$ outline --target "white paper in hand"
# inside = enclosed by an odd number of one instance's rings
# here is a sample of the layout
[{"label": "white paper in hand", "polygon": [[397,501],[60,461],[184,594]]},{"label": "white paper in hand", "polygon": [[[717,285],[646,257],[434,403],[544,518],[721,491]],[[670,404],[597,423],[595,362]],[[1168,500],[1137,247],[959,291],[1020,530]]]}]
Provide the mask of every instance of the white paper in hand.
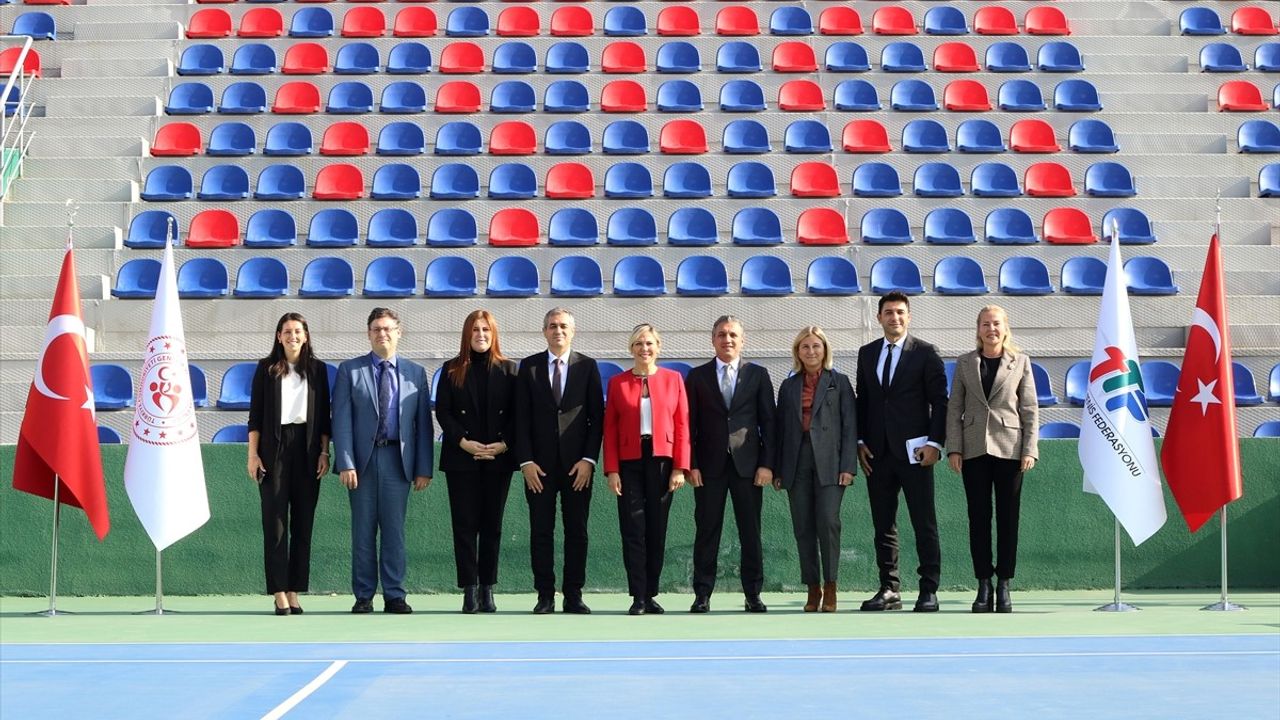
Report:
[{"label": "white paper in hand", "polygon": [[911,438],[906,441],[906,450],[908,459],[911,464],[920,464],[920,459],[918,458],[917,451],[927,445],[928,439],[928,435]]}]

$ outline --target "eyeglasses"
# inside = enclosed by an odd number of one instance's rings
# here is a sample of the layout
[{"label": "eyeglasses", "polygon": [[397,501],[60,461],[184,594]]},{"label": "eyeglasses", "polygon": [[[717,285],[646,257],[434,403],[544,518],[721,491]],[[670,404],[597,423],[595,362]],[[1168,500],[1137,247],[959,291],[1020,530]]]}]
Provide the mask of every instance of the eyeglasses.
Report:
[{"label": "eyeglasses", "polygon": [[393,325],[391,326],[373,326],[369,328],[369,333],[377,335],[383,333],[390,334],[400,329],[398,325]]}]

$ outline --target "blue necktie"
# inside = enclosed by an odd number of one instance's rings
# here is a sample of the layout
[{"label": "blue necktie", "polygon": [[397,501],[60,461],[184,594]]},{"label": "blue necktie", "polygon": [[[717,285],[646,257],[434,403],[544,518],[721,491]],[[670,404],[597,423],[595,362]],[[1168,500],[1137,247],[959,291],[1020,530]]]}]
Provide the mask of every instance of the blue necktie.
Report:
[{"label": "blue necktie", "polygon": [[382,360],[379,365],[378,395],[379,417],[376,439],[380,441],[388,439],[390,413],[393,412],[392,403],[393,392],[391,374],[391,366],[388,360]]}]

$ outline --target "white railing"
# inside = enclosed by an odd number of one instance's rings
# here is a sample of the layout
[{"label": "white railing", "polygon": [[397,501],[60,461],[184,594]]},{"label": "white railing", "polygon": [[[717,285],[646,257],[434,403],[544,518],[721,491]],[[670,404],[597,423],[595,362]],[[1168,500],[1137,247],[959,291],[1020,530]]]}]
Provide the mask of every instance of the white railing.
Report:
[{"label": "white railing", "polygon": [[29,92],[36,77],[35,73],[24,73],[24,67],[34,39],[29,36],[0,36],[0,48],[11,41],[22,41],[22,48],[17,57],[13,71],[9,73],[0,92],[0,145],[0,201],[4,198],[13,179],[22,174],[24,162],[33,134],[25,128],[31,113],[32,103]]}]

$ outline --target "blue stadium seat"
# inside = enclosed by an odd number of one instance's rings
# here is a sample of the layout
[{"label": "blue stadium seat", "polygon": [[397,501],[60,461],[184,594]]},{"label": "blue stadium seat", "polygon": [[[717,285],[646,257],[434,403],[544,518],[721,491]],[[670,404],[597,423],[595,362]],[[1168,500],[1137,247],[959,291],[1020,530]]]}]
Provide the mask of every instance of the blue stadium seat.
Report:
[{"label": "blue stadium seat", "polygon": [[[240,362],[232,365],[224,371],[220,385],[220,393],[216,404],[219,409],[228,410],[249,410],[253,376],[256,371],[257,362]],[[245,438],[247,442],[247,429]]]},{"label": "blue stadium seat", "polygon": [[480,8],[468,6],[460,6],[449,12],[446,22],[445,33],[446,37],[482,37],[488,35],[490,26],[488,15]]},{"label": "blue stadium seat", "polygon": [[236,297],[257,298],[267,298],[287,295],[289,287],[288,272],[283,262],[275,257],[258,256],[250,258],[242,263],[237,272],[237,279],[233,293]]},{"label": "blue stadium seat", "polygon": [[711,212],[703,208],[693,207],[682,207],[673,212],[668,220],[667,231],[667,243],[677,246],[704,246],[713,245],[718,242],[718,231],[715,219]]},{"label": "blue stadium seat", "polygon": [[622,367],[617,363],[605,360],[599,360],[597,363],[599,368],[602,382],[602,387],[607,401],[607,392],[610,378],[615,375],[624,371]]},{"label": "blue stadium seat", "polygon": [[860,223],[860,235],[863,243],[878,245],[892,245],[909,244],[913,241],[908,220],[903,212],[895,208],[879,207],[868,210],[862,217]]},{"label": "blue stadium seat", "polygon": [[896,290],[908,295],[916,295],[924,292],[920,271],[914,262],[908,258],[897,256],[887,256],[879,259],[871,266],[870,279],[873,293],[882,294]]},{"label": "blue stadium seat", "polygon": [[265,113],[267,109],[267,100],[265,90],[262,86],[255,82],[246,81],[232,83],[226,86],[222,94],[217,113],[224,114],[254,114]]},{"label": "blue stadium seat", "polygon": [[782,296],[792,294],[794,290],[789,266],[783,259],[769,255],[756,255],[748,258],[743,264],[740,273],[741,291],[743,295],[754,296]]},{"label": "blue stadium seat", "polygon": [[434,154],[447,156],[460,155],[476,155],[481,153],[483,140],[479,129],[475,124],[464,121],[446,122],[438,128],[434,146]]},{"label": "blue stadium seat", "polygon": [[815,34],[812,19],[809,14],[803,7],[785,6],[772,11],[769,22],[770,34],[780,36],[798,36]]},{"label": "blue stadium seat", "polygon": [[924,15],[923,23],[924,33],[934,35],[963,35],[969,32],[966,20],[962,11],[952,6],[940,6],[930,8]]},{"label": "blue stadium seat", "polygon": [[425,274],[425,293],[428,298],[454,298],[475,296],[477,290],[477,285],[475,268],[467,258],[458,256],[439,256],[429,262]]},{"label": "blue stadium seat", "polygon": [[1248,69],[1239,50],[1235,46],[1225,43],[1209,43],[1201,48],[1199,62],[1202,72],[1243,72]]},{"label": "blue stadium seat", "polygon": [[170,93],[165,108],[166,115],[187,115],[211,113],[214,109],[213,91],[208,84],[197,81],[179,83],[174,86]]},{"label": "blue stadium seat", "polygon": [[1090,153],[1113,153],[1119,150],[1115,137],[1110,127],[1103,120],[1087,119],[1074,122],[1069,130],[1068,145],[1073,152]]},{"label": "blue stadium seat", "polygon": [[711,181],[709,173],[704,164],[695,162],[679,162],[671,165],[665,170],[663,181],[663,197],[692,199],[709,197],[711,193]]},{"label": "blue stadium seat", "polygon": [[856,42],[848,41],[839,41],[829,45],[825,53],[824,62],[825,69],[829,72],[865,72],[870,70],[870,62],[865,48]]},{"label": "blue stadium seat", "polygon": [[1060,82],[1054,89],[1054,106],[1057,110],[1077,112],[1093,112],[1100,111],[1102,107],[1096,87],[1086,80],[1080,79],[1071,79]]},{"label": "blue stadium seat", "polygon": [[1036,389],[1038,406],[1043,407],[1049,407],[1059,405],[1059,398],[1052,391],[1052,387],[1047,370],[1041,365],[1033,361],[1031,364],[1032,374]]},{"label": "blue stadium seat", "polygon": [[934,292],[945,295],[981,295],[989,292],[989,288],[986,284],[981,266],[972,258],[965,256],[948,256],[941,259],[934,267]]},{"label": "blue stadium seat", "polygon": [[34,40],[56,40],[56,23],[54,17],[47,12],[37,11],[28,11],[16,16],[13,21],[10,35],[16,36],[25,35],[30,37]]},{"label": "blue stadium seat", "polygon": [[689,362],[674,360],[662,360],[657,363],[658,367],[672,370],[679,373],[682,378],[687,378],[688,373],[693,367]]},{"label": "blue stadium seat", "polygon": [[1182,35],[1219,35],[1227,33],[1214,9],[1206,7],[1190,7],[1182,11],[1179,17],[1179,27]]},{"label": "blue stadium seat", "polygon": [[162,248],[167,237],[176,235],[177,229],[177,221],[171,212],[160,210],[148,210],[139,213],[132,218],[127,235],[123,242],[126,247],[138,249],[155,248]]},{"label": "blue stadium seat", "polygon": [[422,188],[420,176],[415,168],[411,165],[403,163],[388,163],[377,168],[373,178],[370,193],[371,198],[377,200],[409,200],[421,197]]},{"label": "blue stadium seat", "polygon": [[580,155],[592,153],[592,141],[590,132],[584,123],[576,121],[566,120],[552,123],[547,129],[544,138],[544,152],[549,155]]},{"label": "blue stadium seat", "polygon": [[854,195],[860,197],[894,197],[902,195],[901,183],[896,169],[891,164],[880,162],[866,162],[861,164],[855,169],[852,182]]},{"label": "blue stadium seat", "polygon": [[783,242],[781,220],[773,210],[763,207],[750,207],[738,211],[732,219],[731,236],[733,244],[755,246],[780,244]]},{"label": "blue stadium seat", "polygon": [[334,29],[334,19],[328,9],[319,7],[301,7],[292,15],[288,36],[310,38],[327,37],[333,35]]},{"label": "blue stadium seat", "polygon": [[721,87],[720,97],[719,101],[721,110],[725,112],[760,112],[765,110],[766,106],[762,87],[753,81],[747,80],[735,80],[724,83]]},{"label": "blue stadium seat", "polygon": [[359,114],[372,112],[374,102],[371,86],[361,81],[346,81],[335,84],[330,91],[326,102],[325,111],[332,114]]},{"label": "blue stadium seat", "polygon": [[899,111],[930,111],[938,109],[935,95],[932,87],[924,81],[911,79],[898,82],[891,88],[890,103],[892,109]]},{"label": "blue stadium seat", "polygon": [[386,85],[383,89],[379,103],[379,111],[383,113],[424,113],[427,103],[424,87],[419,83],[408,81],[396,81]]},{"label": "blue stadium seat", "polygon": [[1088,195],[1096,197],[1132,197],[1137,194],[1132,175],[1123,164],[1112,162],[1100,162],[1092,165],[1087,169],[1085,179],[1085,190]]},{"label": "blue stadium seat", "polygon": [[915,153],[940,153],[951,152],[945,127],[937,121],[929,119],[918,119],[911,121],[904,126],[902,133],[902,147],[904,151]]},{"label": "blue stadium seat", "polygon": [[246,224],[243,243],[246,248],[277,248],[295,245],[297,241],[297,231],[295,217],[286,210],[275,208],[266,208],[255,212],[250,216]]},{"label": "blue stadium seat", "polygon": [[1280,126],[1270,120],[1246,120],[1238,128],[1237,140],[1240,152],[1245,153],[1280,153]]},{"label": "blue stadium seat", "polygon": [[979,197],[1018,197],[1022,195],[1016,172],[1007,164],[995,162],[987,162],[975,166],[971,176],[970,186],[972,194]]},{"label": "blue stadium seat", "polygon": [[759,198],[772,197],[776,195],[775,179],[772,171],[768,165],[758,162],[740,162],[731,166],[727,178],[727,193],[729,197],[742,198]]},{"label": "blue stadium seat", "polygon": [[412,41],[406,41],[393,46],[389,53],[386,69],[387,74],[400,75],[415,75],[427,73],[431,67],[432,59],[429,48],[420,42]]},{"label": "blue stadium seat", "polygon": [[413,297],[416,289],[416,274],[411,262],[406,258],[388,255],[374,258],[366,268],[363,285],[362,295],[366,297]]},{"label": "blue stadium seat", "polygon": [[634,297],[655,297],[666,294],[665,280],[662,267],[658,260],[645,255],[632,255],[621,258],[614,267],[612,286],[614,295]]},{"label": "blue stadium seat", "polygon": [[923,72],[927,70],[923,53],[919,46],[909,42],[901,41],[894,41],[886,44],[882,50],[880,64],[882,72]]},{"label": "blue stadium seat", "polygon": [[1039,258],[1027,256],[1015,256],[1009,258],[1002,263],[999,270],[999,292],[1010,295],[1046,295],[1055,292],[1049,277],[1048,268]]},{"label": "blue stadium seat", "polygon": [[115,283],[111,291],[113,297],[124,299],[147,299],[154,298],[158,284],[160,268],[160,261],[148,258],[135,258],[126,261],[117,271]]},{"label": "blue stadium seat", "polygon": [[1063,41],[1053,41],[1043,44],[1038,50],[1037,65],[1039,70],[1049,72],[1080,72],[1084,70],[1084,65],[1079,49],[1069,42]]},{"label": "blue stadium seat", "polygon": [[100,445],[113,444],[122,444],[123,440],[117,431],[109,427],[99,425],[97,428],[97,436]]},{"label": "blue stadium seat", "polygon": [[1119,239],[1122,244],[1150,244],[1157,241],[1150,221],[1142,211],[1134,208],[1113,208],[1104,214],[1102,222],[1102,232],[1100,236],[1110,236],[1113,220],[1117,227]]},{"label": "blue stadium seat", "polygon": [[1140,368],[1147,405],[1151,407],[1167,407],[1171,406],[1178,382],[1180,373],[1178,366],[1164,360],[1148,360],[1141,363]]},{"label": "blue stadium seat", "polygon": [[527,74],[536,72],[537,58],[535,49],[528,43],[520,41],[509,41],[500,44],[493,50],[491,71],[495,74]]},{"label": "blue stadium seat", "polygon": [[595,216],[591,211],[581,208],[566,208],[555,212],[550,219],[547,232],[549,245],[574,246],[585,246],[597,244],[599,239],[599,227]]},{"label": "blue stadium seat", "polygon": [[682,260],[677,268],[676,289],[677,294],[693,296],[721,296],[729,292],[726,266],[716,257],[702,255],[691,255]]},{"label": "blue stadium seat", "polygon": [[550,291],[552,296],[577,297],[594,297],[604,293],[602,272],[598,263],[593,258],[582,256],[565,256],[555,262],[551,271]]},{"label": "blue stadium seat", "polygon": [[299,122],[279,122],[268,129],[263,149],[263,154],[269,156],[300,156],[312,154],[314,148],[312,133],[307,126]]},{"label": "blue stadium seat", "polygon": [[755,120],[742,119],[732,121],[726,125],[723,132],[722,143],[725,152],[731,154],[760,154],[767,153],[771,150],[767,130],[763,124]]},{"label": "blue stadium seat", "polygon": [[314,214],[309,222],[306,245],[313,247],[348,247],[356,244],[359,231],[357,219],[352,212],[343,208],[326,208]]},{"label": "blue stadium seat", "polygon": [[631,120],[620,120],[609,123],[605,128],[602,139],[602,150],[605,154],[626,155],[646,154],[650,152],[650,141],[648,131],[644,125],[637,121]]},{"label": "blue stadium seat", "polygon": [[209,257],[193,257],[182,264],[177,273],[177,287],[180,298],[214,298],[227,296],[229,284],[227,268],[220,259]]},{"label": "blue stadium seat", "polygon": [[998,208],[987,215],[984,226],[984,235],[987,242],[999,245],[1015,245],[1034,244],[1039,242],[1030,216],[1023,210],[1019,208]]},{"label": "blue stadium seat", "polygon": [[685,41],[670,41],[659,46],[655,61],[656,70],[660,73],[669,73],[682,74],[699,72],[701,68],[700,54],[694,45]]},{"label": "blue stadium seat", "polygon": [[498,199],[530,199],[535,197],[537,193],[537,179],[532,167],[523,163],[515,162],[500,164],[491,172],[488,183],[488,197]]},{"label": "blue stadium seat", "polygon": [[1271,368],[1269,375],[1268,388],[1269,400],[1273,402],[1280,402],[1280,363],[1278,363]]},{"label": "blue stadium seat", "polygon": [[961,152],[976,153],[999,153],[1007,151],[1000,129],[994,122],[984,119],[972,119],[962,122],[956,129],[956,149]]},{"label": "blue stadium seat", "polygon": [[717,71],[721,73],[747,73],[760,72],[762,68],[759,52],[751,43],[744,41],[731,41],[721,44],[717,52]]},{"label": "blue stadium seat", "polygon": [[495,85],[490,97],[490,111],[496,113],[524,114],[534,112],[536,108],[536,94],[534,88],[528,82],[511,80],[499,83]]},{"label": "blue stadium seat", "polygon": [[417,220],[410,211],[400,208],[383,208],[374,213],[369,221],[366,242],[369,247],[389,248],[413,246],[417,239]]},{"label": "blue stadium seat", "polygon": [[218,429],[211,438],[211,442],[215,444],[227,444],[248,443],[248,428],[247,424],[241,423],[236,424],[230,424]]},{"label": "blue stadium seat", "polygon": [[843,256],[822,256],[814,259],[810,264],[807,271],[806,287],[808,294],[830,296],[847,296],[859,294],[861,290],[856,269],[852,262]]},{"label": "blue stadium seat", "polygon": [[306,192],[305,179],[301,170],[294,165],[282,164],[276,164],[265,167],[259,175],[255,188],[254,198],[261,200],[290,200],[302,198]]},{"label": "blue stadium seat", "polygon": [[254,154],[257,143],[255,133],[250,125],[240,122],[223,122],[216,126],[212,130],[204,153],[209,156],[245,156]]},{"label": "blue stadium seat", "polygon": [[233,75],[268,75],[276,73],[278,69],[278,64],[276,52],[272,47],[264,43],[244,43],[236,48],[232,58],[232,62],[229,72]]},{"label": "blue stadium seat", "polygon": [[1075,423],[1067,421],[1056,421],[1042,424],[1039,429],[1039,438],[1043,440],[1076,439],[1080,437],[1080,427]]},{"label": "blue stadium seat", "polygon": [[1026,49],[1020,44],[1010,41],[998,41],[988,47],[985,57],[985,64],[989,72],[1031,72],[1030,61]]},{"label": "blue stadium seat", "polygon": [[588,72],[590,62],[586,48],[577,42],[562,41],[552,44],[547,50],[545,57],[545,72],[553,74],[579,74]]},{"label": "blue stadium seat", "polygon": [[612,213],[607,221],[606,234],[606,242],[611,245],[628,246],[642,246],[653,245],[657,243],[657,233],[656,222],[652,214],[647,210],[640,208],[622,208]]},{"label": "blue stadium seat", "polygon": [[430,216],[426,233],[426,243],[428,247],[462,247],[476,245],[478,238],[477,221],[469,211],[458,208],[448,208],[437,211]]},{"label": "blue stadium seat", "polygon": [[1166,263],[1158,258],[1147,256],[1137,256],[1124,261],[1124,271],[1128,292],[1132,295],[1173,295],[1178,293],[1178,288],[1173,281],[1172,272]]},{"label": "blue stadium seat", "polygon": [[107,410],[128,408],[134,406],[132,379],[127,369],[120,365],[103,363],[90,365],[90,379],[93,389],[95,410]]},{"label": "blue stadium seat", "polygon": [[604,16],[603,27],[603,35],[608,36],[618,36],[623,37],[642,36],[647,34],[646,19],[643,12],[638,8],[630,6],[616,6],[609,9]]},{"label": "blue stadium seat", "polygon": [[354,272],[349,262],[342,258],[334,256],[314,258],[304,268],[299,295],[303,297],[324,298],[338,298],[352,295],[354,291]]},{"label": "blue stadium seat", "polygon": [[657,109],[661,112],[699,112],[703,110],[703,104],[699,87],[689,80],[671,80],[663,83],[659,86],[656,98]]},{"label": "blue stadium seat", "polygon": [[961,197],[964,193],[959,174],[955,167],[947,163],[938,162],[922,163],[917,169],[914,178],[914,194],[919,197]]},{"label": "blue stadium seat", "polygon": [[223,164],[213,166],[206,170],[201,180],[200,190],[196,196],[202,200],[235,200],[246,199],[249,194],[249,179],[246,170],[238,165]]},{"label": "blue stadium seat", "polygon": [[876,88],[867,80],[846,80],[839,83],[835,89],[833,103],[837,110],[848,111],[876,111],[882,108]]},{"label": "blue stadium seat", "polygon": [[642,198],[651,197],[653,193],[651,176],[648,169],[640,163],[616,163],[609,167],[605,174],[604,187],[606,197],[615,198]]},{"label": "blue stadium seat", "polygon": [[832,153],[832,146],[830,134],[825,124],[816,120],[801,120],[790,123],[785,130],[784,139],[784,150],[789,153]]},{"label": "blue stadium seat", "polygon": [[976,243],[972,220],[964,210],[944,207],[932,210],[926,215],[923,232],[925,241],[932,244],[961,245]]},{"label": "blue stadium seat", "polygon": [[590,101],[586,87],[582,82],[567,80],[551,82],[545,91],[543,105],[544,112],[553,113],[578,113],[587,112],[590,108]]},{"label": "blue stadium seat", "polygon": [[1064,261],[1061,271],[1061,283],[1063,292],[1073,295],[1101,295],[1105,284],[1106,263],[1099,258],[1088,256],[1075,256]]},{"label": "blue stadium seat", "polygon": [[471,199],[479,196],[479,180],[475,169],[468,165],[459,163],[450,163],[438,166],[433,174],[430,189],[430,198],[435,199]]},{"label": "blue stadium seat", "polygon": [[1254,57],[1254,66],[1256,70],[1263,72],[1275,72],[1280,71],[1280,43],[1274,42],[1266,42],[1257,46]]},{"label": "blue stadium seat", "polygon": [[1065,377],[1065,388],[1064,392],[1067,402],[1076,406],[1083,406],[1089,383],[1088,377],[1091,363],[1088,359],[1075,362],[1069,368]]},{"label": "blue stadium seat", "polygon": [[1259,189],[1259,197],[1280,197],[1280,163],[1271,163],[1262,167],[1259,173],[1258,183]]},{"label": "blue stadium seat", "polygon": [[1041,111],[1045,109],[1045,103],[1039,87],[1034,83],[1028,80],[1010,80],[1001,85],[998,92],[998,104],[1001,110],[1010,111]]},{"label": "blue stadium seat", "polygon": [[1264,402],[1264,398],[1258,394],[1253,374],[1246,366],[1237,361],[1232,363],[1234,386],[1234,394],[1236,406],[1253,406],[1260,405]]},{"label": "blue stadium seat", "polygon": [[373,44],[366,42],[351,42],[343,45],[339,48],[334,61],[333,70],[334,74],[373,74],[378,72],[381,61],[380,55],[377,49]]},{"label": "blue stadium seat", "polygon": [[1252,437],[1259,438],[1280,438],[1280,420],[1271,420],[1260,423],[1255,429]]},{"label": "blue stadium seat", "polygon": [[193,194],[193,180],[189,171],[184,167],[176,165],[165,165],[155,167],[148,173],[140,196],[143,200],[152,201],[165,201],[190,199]]},{"label": "blue stadium seat", "polygon": [[186,46],[181,55],[176,70],[177,74],[183,76],[200,76],[221,74],[225,71],[225,60],[222,50],[216,45],[205,43],[199,43]]},{"label": "blue stadium seat", "polygon": [[[376,154],[386,156],[408,156],[424,154],[426,146],[426,140],[421,125],[411,122],[399,121],[386,124],[379,133],[376,149]],[[439,141],[437,137],[437,154],[439,154]]]}]

